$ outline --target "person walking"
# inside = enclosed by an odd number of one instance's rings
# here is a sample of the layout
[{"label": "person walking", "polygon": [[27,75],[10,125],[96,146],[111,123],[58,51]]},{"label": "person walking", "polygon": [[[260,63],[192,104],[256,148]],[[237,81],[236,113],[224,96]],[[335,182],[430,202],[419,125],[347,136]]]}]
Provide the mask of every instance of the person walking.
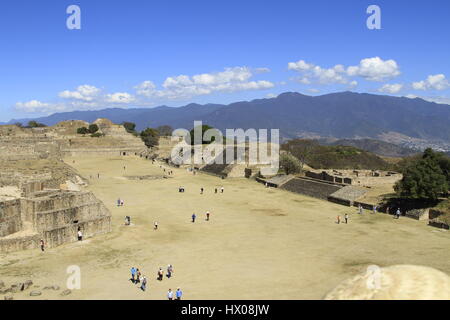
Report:
[{"label": "person walking", "polygon": [[363,212],[363,208],[361,204],[360,204],[358,208],[359,210],[359,214],[361,214],[362,216]]},{"label": "person walking", "polygon": [[338,215],[337,218],[337,224],[340,224],[340,215]]},{"label": "person walking", "polygon": [[41,239],[40,242],[40,247],[42,252],[44,252],[45,248],[45,244],[43,239]]},{"label": "person walking", "polygon": [[192,223],[195,223],[196,216],[194,212],[192,215]]},{"label": "person walking", "polygon": [[183,294],[180,288],[177,288],[176,295],[176,300],[181,300],[182,294]]},{"label": "person walking", "polygon": [[154,230],[158,230],[158,223],[156,220],[154,223]]},{"label": "person walking", "polygon": [[160,281],[164,280],[163,279],[163,272],[162,268],[159,268],[157,275],[157,279]]},{"label": "person walking", "polygon": [[349,215],[346,213],[345,216],[345,223],[348,224]]},{"label": "person walking", "polygon": [[210,213],[208,210],[206,213],[206,221],[209,221],[210,219]]},{"label": "person walking", "polygon": [[224,187],[222,185],[221,189],[221,193],[224,193]]},{"label": "person walking", "polygon": [[136,283],[135,276],[136,276],[136,272],[137,272],[135,267],[132,267],[130,271],[131,275],[131,281],[134,283]]},{"label": "person walking", "polygon": [[77,237],[78,237],[78,241],[82,241],[83,235],[80,228],[78,228]]},{"label": "person walking", "polygon": [[401,214],[400,208],[398,208],[398,210],[396,212],[396,218],[399,219]]},{"label": "person walking", "polygon": [[141,290],[144,291],[146,290],[147,280],[145,276],[143,276],[141,287]]},{"label": "person walking", "polygon": [[204,190],[203,186],[202,188],[201,186],[200,193],[201,194],[203,194]]},{"label": "person walking", "polygon": [[217,186],[215,189],[215,194],[219,193],[218,192]]},{"label": "person walking", "polygon": [[173,267],[170,263],[167,268],[167,278],[171,278],[173,271]]},{"label": "person walking", "polygon": [[137,267],[136,272],[135,284],[136,283],[140,283],[141,279],[141,273],[139,269]]},{"label": "person walking", "polygon": [[171,289],[169,289],[167,295],[168,300],[173,300],[173,293]]}]

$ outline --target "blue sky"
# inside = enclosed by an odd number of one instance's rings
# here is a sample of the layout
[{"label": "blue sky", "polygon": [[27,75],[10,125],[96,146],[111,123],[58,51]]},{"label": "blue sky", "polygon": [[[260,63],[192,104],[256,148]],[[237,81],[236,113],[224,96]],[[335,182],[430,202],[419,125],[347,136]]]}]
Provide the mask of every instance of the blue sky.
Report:
[{"label": "blue sky", "polygon": [[[150,107],[160,105],[179,106],[190,102],[205,103],[223,103],[269,97],[288,90],[314,95],[344,90],[405,96],[419,96],[433,101],[450,103],[450,69],[449,60],[450,2],[446,0],[414,1],[317,0],[311,1],[197,0],[193,1],[117,0],[16,0],[2,2],[0,9],[0,33],[1,37],[0,64],[1,121],[62,111],[100,109],[106,107]],[[379,5],[381,12],[381,30],[369,30],[366,25],[368,5]],[[81,30],[69,30],[66,25],[68,5],[78,5],[81,10]]]}]

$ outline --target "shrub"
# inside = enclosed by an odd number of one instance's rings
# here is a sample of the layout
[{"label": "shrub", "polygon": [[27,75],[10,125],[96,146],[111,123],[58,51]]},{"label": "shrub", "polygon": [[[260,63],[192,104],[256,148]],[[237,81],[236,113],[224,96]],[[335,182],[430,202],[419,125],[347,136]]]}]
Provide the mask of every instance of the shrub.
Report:
[{"label": "shrub", "polygon": [[104,136],[105,135],[99,132],[97,132],[90,135],[92,137],[96,137],[96,138]]},{"label": "shrub", "polygon": [[98,125],[96,124],[90,124],[88,129],[89,133],[93,134],[97,132],[99,129]]},{"label": "shrub", "polygon": [[77,133],[80,134],[85,134],[89,133],[89,130],[85,127],[81,127],[77,129]]}]

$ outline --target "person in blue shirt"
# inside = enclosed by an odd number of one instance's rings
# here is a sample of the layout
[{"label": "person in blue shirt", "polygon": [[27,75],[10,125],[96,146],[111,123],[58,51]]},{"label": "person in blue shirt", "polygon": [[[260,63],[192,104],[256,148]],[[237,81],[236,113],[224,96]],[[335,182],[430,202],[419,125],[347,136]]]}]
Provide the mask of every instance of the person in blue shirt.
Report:
[{"label": "person in blue shirt", "polygon": [[176,295],[176,300],[181,300],[182,294],[183,294],[180,288],[177,288]]},{"label": "person in blue shirt", "polygon": [[196,218],[195,212],[194,214],[193,212],[192,219],[192,223],[194,223]]},{"label": "person in blue shirt", "polygon": [[131,273],[131,280],[134,284],[135,283],[135,279],[136,271],[135,267],[132,267],[130,271]]}]

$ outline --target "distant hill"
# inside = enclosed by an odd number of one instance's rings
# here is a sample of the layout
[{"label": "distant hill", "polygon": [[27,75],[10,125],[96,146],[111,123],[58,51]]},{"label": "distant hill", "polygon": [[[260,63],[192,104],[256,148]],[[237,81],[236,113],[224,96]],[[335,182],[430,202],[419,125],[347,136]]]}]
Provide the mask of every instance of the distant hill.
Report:
[{"label": "distant hill", "polygon": [[369,139],[341,139],[331,142],[327,142],[323,140],[318,142],[325,145],[342,146],[351,146],[369,152],[373,153],[380,156],[389,157],[394,157],[394,158],[410,156],[419,152],[390,143],[379,140]]},{"label": "distant hill", "polygon": [[[283,138],[288,139],[309,136],[345,139],[364,138],[376,139],[391,133],[414,138],[430,140],[450,141],[450,106],[426,101],[420,98],[410,99],[409,98],[345,92],[328,94],[314,97],[288,91],[274,98],[238,102],[227,105],[211,104],[204,105],[192,104],[177,108],[169,107],[122,109],[115,108],[96,111],[82,111],[59,113],[32,120],[51,125],[63,120],[77,119],[91,122],[100,117],[108,118],[117,124],[127,120],[136,123],[138,129],[163,125],[169,125],[175,128],[193,128],[193,120],[198,120],[222,130],[229,128],[279,128]],[[10,123],[25,122],[31,119],[10,120]]]},{"label": "distant hill", "polygon": [[349,169],[382,170],[388,170],[392,168],[392,165],[373,153],[368,152],[352,146],[344,146],[340,145],[334,146],[330,146],[320,145],[316,140],[300,139],[293,139],[281,145],[281,150],[288,151],[298,158],[302,161],[304,160],[307,165],[315,169]]}]

